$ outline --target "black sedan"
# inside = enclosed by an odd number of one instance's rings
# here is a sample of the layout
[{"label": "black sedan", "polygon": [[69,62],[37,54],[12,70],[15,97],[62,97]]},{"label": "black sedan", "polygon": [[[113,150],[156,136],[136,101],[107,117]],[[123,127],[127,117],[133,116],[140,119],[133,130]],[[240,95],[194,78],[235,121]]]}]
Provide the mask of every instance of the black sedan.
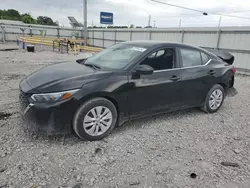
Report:
[{"label": "black sedan", "polygon": [[75,62],[69,62],[57,63],[46,67],[28,76],[20,82],[20,100],[23,119],[27,122],[28,127],[39,132],[46,132],[50,134],[63,133],[74,131],[81,138],[87,140],[98,140],[107,136],[116,126],[120,125],[129,120],[166,112],[194,107],[199,107],[204,111],[208,113],[216,112],[221,106],[229,90],[233,88],[236,69],[233,65],[234,58],[230,53],[216,51],[212,52],[199,48],[184,44],[150,41],[132,41],[118,44],[106,49],[87,59],[80,59]]}]

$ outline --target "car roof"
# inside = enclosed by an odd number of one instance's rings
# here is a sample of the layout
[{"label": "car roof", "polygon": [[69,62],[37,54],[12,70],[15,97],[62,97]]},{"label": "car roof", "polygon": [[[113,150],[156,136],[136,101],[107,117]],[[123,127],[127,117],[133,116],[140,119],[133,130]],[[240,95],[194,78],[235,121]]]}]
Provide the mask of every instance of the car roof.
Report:
[{"label": "car roof", "polygon": [[128,41],[123,43],[128,44],[139,46],[141,46],[147,48],[156,47],[167,46],[167,45],[175,47],[185,47],[194,48],[204,51],[204,49],[194,46],[186,44],[180,43],[176,43],[164,41],[160,41],[148,40],[140,40],[136,41]]}]

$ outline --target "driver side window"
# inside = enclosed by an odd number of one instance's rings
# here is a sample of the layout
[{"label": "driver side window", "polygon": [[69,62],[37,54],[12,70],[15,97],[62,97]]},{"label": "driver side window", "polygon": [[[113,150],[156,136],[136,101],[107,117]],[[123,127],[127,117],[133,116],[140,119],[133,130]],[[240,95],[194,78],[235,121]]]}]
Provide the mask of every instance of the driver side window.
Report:
[{"label": "driver side window", "polygon": [[151,66],[154,70],[165,70],[174,68],[175,54],[174,49],[168,48],[166,49],[162,49],[155,52],[154,52],[147,57],[144,61],[139,64],[143,65],[147,65]]}]

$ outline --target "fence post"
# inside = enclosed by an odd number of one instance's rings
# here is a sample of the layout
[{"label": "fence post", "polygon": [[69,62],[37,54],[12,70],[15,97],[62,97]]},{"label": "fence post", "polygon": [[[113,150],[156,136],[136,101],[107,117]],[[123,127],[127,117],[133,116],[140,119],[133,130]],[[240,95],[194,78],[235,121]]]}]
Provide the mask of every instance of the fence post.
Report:
[{"label": "fence post", "polygon": [[132,41],[132,30],[130,30],[130,41]]},{"label": "fence post", "polygon": [[60,28],[57,28],[57,38],[60,38]]},{"label": "fence post", "polygon": [[2,39],[4,43],[5,41],[6,38],[5,37],[5,31],[3,26],[1,26],[2,34]]},{"label": "fence post", "polygon": [[183,30],[182,30],[181,43],[185,42],[184,41],[184,35],[185,31]]},{"label": "fence post", "polygon": [[84,35],[83,37],[84,33],[83,32],[85,31],[81,30],[80,29],[81,35],[81,40],[85,39],[84,38]]},{"label": "fence post", "polygon": [[94,39],[95,41],[94,33],[95,33],[93,29],[92,31],[92,44],[94,47]]},{"label": "fence post", "polygon": [[104,47],[104,29],[102,32],[102,40],[103,38],[102,44],[103,49]]},{"label": "fence post", "polygon": [[59,39],[59,46],[58,44],[60,54],[61,52],[61,41]]},{"label": "fence post", "polygon": [[[32,30],[31,28],[29,34],[31,38],[33,35]],[[30,27],[30,26],[29,25],[29,27]]]},{"label": "fence post", "polygon": [[114,34],[114,41],[116,45],[116,35],[117,31],[115,29]]},{"label": "fence post", "polygon": [[218,34],[217,39],[216,49],[220,48],[219,47],[220,39],[221,34],[221,30],[218,30]]},{"label": "fence post", "polygon": [[25,29],[24,28],[20,28],[20,29],[22,32],[22,36],[24,36],[24,33]]}]

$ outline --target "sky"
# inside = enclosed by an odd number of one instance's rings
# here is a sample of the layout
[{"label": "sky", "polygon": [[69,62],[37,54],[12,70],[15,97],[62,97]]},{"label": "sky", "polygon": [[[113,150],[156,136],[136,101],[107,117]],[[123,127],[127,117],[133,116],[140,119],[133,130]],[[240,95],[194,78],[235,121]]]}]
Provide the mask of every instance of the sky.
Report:
[{"label": "sky", "polygon": [[[129,26],[131,24],[144,27],[148,25],[148,19],[151,14],[151,26],[155,26],[159,28],[176,27],[218,27],[220,16],[213,14],[234,15],[232,16],[247,17],[245,19],[222,16],[221,21],[221,26],[250,26],[250,1],[244,0],[208,0],[204,1],[200,0],[157,0],[159,1],[196,9],[208,12],[208,16],[205,16],[201,13],[165,5],[156,3],[149,0],[88,0],[88,24],[89,26],[93,25],[100,26],[100,12],[112,12],[114,15],[114,25],[125,25]],[[30,13],[33,17],[42,16],[50,16],[54,21],[58,21],[63,26],[69,26],[69,22],[66,16],[74,16],[79,22],[83,22],[83,0],[0,0],[1,5],[0,9],[16,9],[22,13]]]}]

